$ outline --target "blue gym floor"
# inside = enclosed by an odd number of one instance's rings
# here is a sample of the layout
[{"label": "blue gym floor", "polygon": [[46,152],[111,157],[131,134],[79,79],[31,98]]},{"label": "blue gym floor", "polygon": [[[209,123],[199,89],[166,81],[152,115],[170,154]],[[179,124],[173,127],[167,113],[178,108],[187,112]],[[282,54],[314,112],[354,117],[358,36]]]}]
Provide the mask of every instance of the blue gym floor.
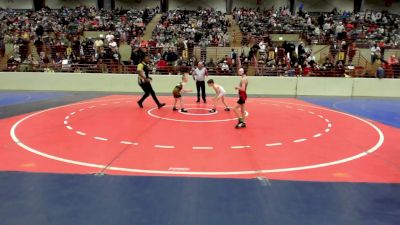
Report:
[{"label": "blue gym floor", "polygon": [[[0,225],[179,225],[400,225],[400,184],[289,181],[261,179],[218,179],[200,178],[90,175],[45,174],[17,172],[0,172]],[[301,100],[376,121],[400,129],[400,99],[317,97],[300,97]],[[30,112],[106,95],[106,93],[25,92],[24,92],[0,92],[0,118],[6,118]],[[0,148],[5,147],[0,143]]]}]

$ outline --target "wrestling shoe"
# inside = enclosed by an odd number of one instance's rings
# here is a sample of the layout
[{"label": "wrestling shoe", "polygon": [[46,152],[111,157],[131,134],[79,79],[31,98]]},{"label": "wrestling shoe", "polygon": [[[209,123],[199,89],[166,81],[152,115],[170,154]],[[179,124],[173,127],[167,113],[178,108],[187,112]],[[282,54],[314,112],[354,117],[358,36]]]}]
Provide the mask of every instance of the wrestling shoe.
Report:
[{"label": "wrestling shoe", "polygon": [[161,103],[158,105],[158,109],[159,109],[166,105],[166,103]]},{"label": "wrestling shoe", "polygon": [[239,128],[245,128],[246,126],[247,125],[243,122],[239,123],[234,127],[238,129]]}]

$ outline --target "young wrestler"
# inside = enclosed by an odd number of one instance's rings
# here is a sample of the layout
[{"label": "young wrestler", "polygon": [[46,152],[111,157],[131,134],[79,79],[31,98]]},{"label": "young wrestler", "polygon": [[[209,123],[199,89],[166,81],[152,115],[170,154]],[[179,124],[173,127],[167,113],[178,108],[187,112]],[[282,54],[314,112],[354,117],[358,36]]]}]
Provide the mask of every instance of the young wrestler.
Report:
[{"label": "young wrestler", "polygon": [[[248,83],[247,77],[246,75],[243,68],[240,68],[238,71],[238,75],[242,76],[241,77],[240,83],[239,86],[235,87],[236,90],[238,90],[239,98],[238,102],[237,100],[237,104],[234,108],[234,110],[238,118],[238,124],[234,127],[237,128],[241,128],[246,127],[245,118],[245,102],[247,98],[247,92],[246,94]],[[240,108],[240,113],[239,111]]]},{"label": "young wrestler", "polygon": [[187,111],[183,106],[182,95],[180,95],[184,92],[190,92],[193,90],[189,89],[184,89],[184,84],[185,86],[188,81],[188,75],[186,72],[183,76],[182,74],[182,82],[181,82],[175,86],[172,92],[172,93],[174,97],[174,104],[173,111],[177,111],[178,110],[176,107],[178,100],[180,104],[180,111],[183,112],[187,112]]},{"label": "young wrestler", "polygon": [[216,112],[216,109],[218,101],[221,100],[225,107],[225,111],[230,111],[229,107],[228,106],[225,102],[225,98],[224,97],[226,93],[226,92],[222,86],[214,83],[213,79],[209,79],[207,82],[208,86],[213,88],[216,93],[216,97],[214,99],[214,108],[211,110],[210,111],[211,113]]}]

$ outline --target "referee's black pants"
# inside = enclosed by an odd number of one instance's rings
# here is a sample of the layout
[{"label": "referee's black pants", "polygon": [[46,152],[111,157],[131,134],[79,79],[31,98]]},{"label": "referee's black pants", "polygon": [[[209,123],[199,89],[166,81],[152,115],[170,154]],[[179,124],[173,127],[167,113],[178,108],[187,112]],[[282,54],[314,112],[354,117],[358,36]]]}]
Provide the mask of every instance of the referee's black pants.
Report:
[{"label": "referee's black pants", "polygon": [[200,101],[200,92],[201,90],[201,95],[204,102],[206,102],[205,84],[205,81],[196,81],[197,97],[197,101]]},{"label": "referee's black pants", "polygon": [[150,82],[146,82],[142,83],[139,83],[140,87],[143,89],[144,93],[144,94],[140,100],[138,101],[141,105],[145,99],[146,99],[150,94],[157,105],[158,107],[160,104],[160,103],[156,96],[156,95],[152,87]]}]

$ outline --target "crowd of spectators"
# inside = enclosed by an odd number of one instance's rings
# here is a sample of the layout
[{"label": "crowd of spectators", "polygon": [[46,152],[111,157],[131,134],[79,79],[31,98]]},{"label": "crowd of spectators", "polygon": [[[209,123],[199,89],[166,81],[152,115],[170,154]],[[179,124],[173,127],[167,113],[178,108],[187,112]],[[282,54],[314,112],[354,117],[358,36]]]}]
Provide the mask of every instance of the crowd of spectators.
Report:
[{"label": "crowd of spectators", "polygon": [[[22,68],[36,67],[37,65],[60,64],[92,64],[106,60],[113,62],[121,60],[118,48],[121,42],[129,42],[135,40],[143,34],[146,25],[159,10],[158,8],[136,10],[138,9],[122,10],[118,9],[114,10],[109,10],[97,9],[93,7],[77,7],[73,9],[63,7],[59,9],[54,9],[44,8],[40,11],[24,10],[0,9],[0,52],[4,57],[5,43],[13,43],[13,49],[12,53],[8,60],[8,69],[12,70],[19,64],[25,64]],[[94,39],[84,37],[84,31],[100,31],[107,32],[107,35],[101,35]],[[30,46],[32,43],[36,48],[37,54],[32,53]]]},{"label": "crowd of spectators", "polygon": [[[137,65],[146,54],[150,54],[154,58],[153,63],[159,68],[166,66],[196,65],[198,61],[193,54],[193,46],[200,46],[204,51],[207,46],[229,46],[230,38],[226,31],[230,25],[224,14],[213,9],[204,9],[195,11],[181,10],[174,10],[163,14],[160,22],[153,32],[153,39],[146,41],[142,37],[145,26],[157,11],[159,8],[139,10],[100,10],[89,7],[78,7],[74,9],[66,8],[52,10],[47,8],[37,12],[22,10],[2,10],[0,16],[0,28],[4,34],[0,39],[0,51],[6,42],[13,42],[13,52],[8,61],[8,70],[15,70],[17,65],[22,65],[22,70],[34,69],[39,66],[53,65],[59,68],[66,68],[73,69],[72,65],[76,64],[89,66],[105,62],[110,65],[103,66],[102,70],[114,72],[119,69],[121,64],[130,65]],[[125,43],[131,45],[131,54],[130,61],[122,62],[119,50],[120,43]],[[86,38],[82,35],[84,31],[108,31],[107,35],[103,35],[93,38]],[[36,52],[30,52],[31,45],[35,46]]]},{"label": "crowd of spectators", "polygon": [[194,45],[198,45],[202,47],[213,46],[218,46],[222,47],[229,46],[231,38],[227,32],[227,30],[230,25],[229,21],[221,11],[217,11],[213,9],[201,9],[194,11],[176,9],[168,12],[163,15],[159,23],[153,31],[153,39],[157,42],[160,47],[168,47],[189,48],[193,47]]},{"label": "crowd of spectators", "polygon": [[369,46],[378,41],[383,41],[387,47],[400,47],[400,18],[393,14],[388,13],[387,11],[375,13],[363,13],[339,12],[335,9],[327,13],[308,13],[300,9],[296,14],[292,15],[287,8],[281,8],[277,9],[273,8],[263,10],[257,9],[240,8],[234,10],[234,16],[246,38],[244,42],[256,41],[257,37],[267,37],[271,33],[297,33],[302,34],[309,43],[331,43],[345,40],[352,41],[366,40]]},{"label": "crowd of spectators", "polygon": [[302,17],[294,16],[290,16],[290,11],[286,8],[280,8],[278,11],[273,8],[267,9],[262,10],[258,8],[257,9],[251,8],[242,8],[236,9],[236,7],[233,11],[233,15],[242,32],[248,37],[252,36],[259,37],[268,36],[268,34],[276,32],[281,33],[289,33],[300,32],[304,29],[305,23],[304,19]]},{"label": "crowd of spectators", "polygon": [[[84,66],[91,68],[93,72],[121,72],[121,65],[137,65],[145,55],[150,55],[155,69],[162,73],[176,73],[176,67],[183,68],[193,67],[200,61],[204,61],[206,65],[219,74],[232,74],[237,66],[256,67],[255,75],[326,75],[325,71],[335,70],[335,74],[345,75],[346,68],[354,67],[352,63],[356,50],[356,43],[352,37],[359,39],[360,34],[367,33],[370,41],[380,39],[371,46],[371,64],[378,64],[377,70],[391,64],[384,60],[384,50],[388,47],[396,47],[399,43],[399,20],[384,12],[379,19],[374,17],[370,19],[346,12],[340,13],[334,10],[329,13],[322,13],[318,16],[309,14],[301,10],[295,15],[291,15],[287,8],[261,10],[243,8],[234,10],[234,17],[252,45],[248,53],[242,51],[240,55],[233,48],[231,53],[220,59],[206,59],[206,48],[210,46],[229,46],[230,40],[227,30],[231,24],[224,14],[213,9],[185,10],[173,10],[163,14],[153,33],[152,39],[146,41],[142,37],[145,26],[158,11],[158,8],[138,10],[100,10],[89,7],[78,7],[74,9],[64,8],[54,10],[46,8],[36,12],[24,10],[0,10],[0,54],[4,55],[5,43],[10,42],[14,43],[13,52],[7,62],[9,70],[29,70],[44,66],[51,70],[51,65],[67,71],[80,71]],[[318,62],[310,49],[303,43],[282,42],[278,45],[269,39],[269,33],[300,33],[312,44],[312,40],[325,38],[330,44],[330,54],[322,64]],[[129,61],[122,61],[119,49],[120,43],[128,43],[131,47],[131,56]],[[107,33],[94,38],[86,38],[82,35],[84,31],[102,31]],[[200,59],[196,58],[193,53],[194,46],[199,46],[201,50]],[[36,46],[36,53],[29,51],[31,45]],[[391,36],[388,32],[394,32]]]},{"label": "crowd of spectators", "polygon": [[[244,35],[243,44],[248,44],[252,47],[248,57],[242,57],[245,64],[248,60],[258,67],[256,74],[284,74],[311,75],[321,75],[321,71],[334,69],[333,73],[340,76],[346,76],[346,68],[354,69],[353,60],[358,47],[371,47],[371,64],[379,64],[378,69],[391,68],[390,64],[384,59],[385,48],[400,48],[400,18],[387,12],[371,13],[361,13],[339,12],[335,9],[328,13],[307,13],[301,9],[293,16],[287,8],[272,8],[264,10],[242,8],[234,10],[234,16]],[[330,45],[329,52],[324,63],[320,64],[316,61],[311,49],[304,48],[304,43],[284,43],[278,46],[270,41],[269,33],[297,33],[306,41],[308,45],[321,43]],[[253,58],[253,52],[258,52],[257,57]],[[364,71],[364,73],[376,73],[378,72]]]},{"label": "crowd of spectators", "polygon": [[82,35],[84,31],[113,31],[118,39],[122,39],[127,40],[130,36],[134,36],[143,31],[146,25],[158,11],[158,8],[138,10],[134,9],[128,10],[119,10],[121,9],[111,10],[97,9],[93,7],[85,7],[67,8],[63,7],[59,9],[54,9],[44,8],[40,11],[26,10],[0,9],[0,29],[4,37],[9,40],[13,40],[16,37],[21,37],[25,39],[49,35],[53,33],[61,35]]},{"label": "crowd of spectators", "polygon": [[382,55],[379,44],[375,44],[371,49],[371,62],[367,62],[363,67],[352,62],[357,49],[354,42],[349,47],[345,41],[343,41],[337,44],[335,43],[330,46],[330,54],[326,56],[324,60],[317,59],[309,45],[308,47],[301,41],[297,43],[284,41],[280,44],[273,43],[262,40],[258,43],[253,45],[248,52],[242,51],[238,59],[241,67],[248,68],[254,67],[254,75],[283,76],[353,76],[374,77],[378,76],[385,77],[400,77],[400,66],[399,61],[396,55],[391,55],[386,61]]}]

